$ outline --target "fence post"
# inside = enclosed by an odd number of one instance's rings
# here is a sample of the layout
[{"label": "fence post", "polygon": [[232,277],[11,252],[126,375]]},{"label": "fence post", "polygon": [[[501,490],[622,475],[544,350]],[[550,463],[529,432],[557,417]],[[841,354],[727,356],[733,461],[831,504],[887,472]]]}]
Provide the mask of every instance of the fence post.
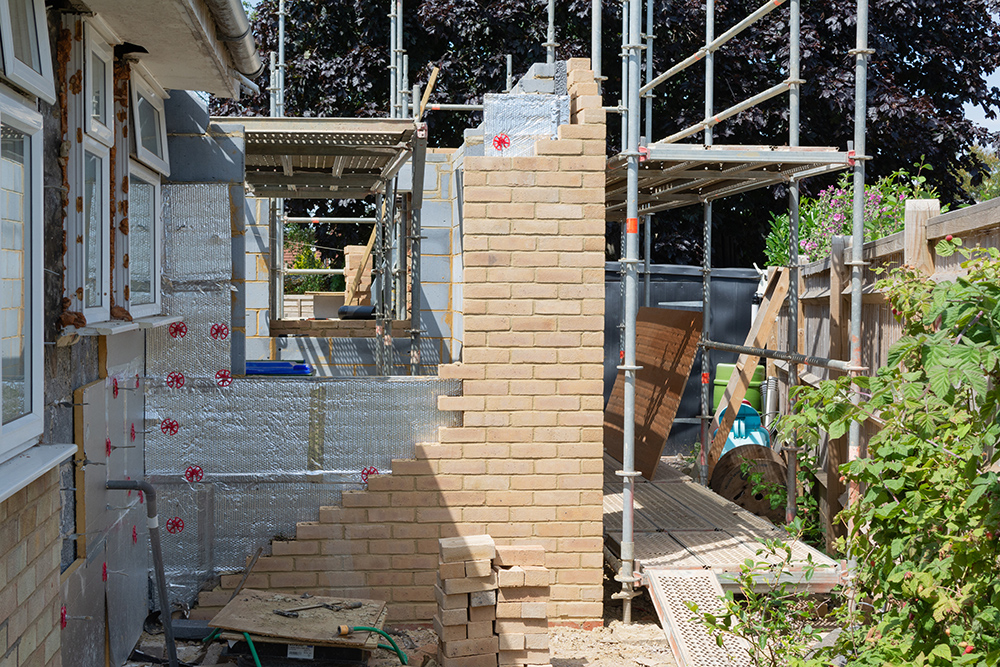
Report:
[{"label": "fence post", "polygon": [[905,205],[904,224],[904,263],[929,276],[933,274],[935,270],[927,239],[927,223],[930,218],[940,214],[940,202],[936,199],[922,199],[918,200],[907,200]]},{"label": "fence post", "polygon": [[[843,291],[850,278],[850,272],[845,263],[845,251],[848,246],[849,236],[834,236],[831,241],[831,252],[829,310],[830,344],[827,357],[834,359],[843,359],[847,348],[845,340],[848,331],[844,323],[845,312]],[[827,444],[827,478],[825,504],[826,508],[824,519],[827,551],[833,554],[834,538],[844,533],[843,526],[836,523],[835,518],[841,508],[840,498],[846,490],[840,479],[840,466],[847,461],[847,441],[845,437],[830,439]],[[836,377],[840,373],[830,370],[830,378]]]}]

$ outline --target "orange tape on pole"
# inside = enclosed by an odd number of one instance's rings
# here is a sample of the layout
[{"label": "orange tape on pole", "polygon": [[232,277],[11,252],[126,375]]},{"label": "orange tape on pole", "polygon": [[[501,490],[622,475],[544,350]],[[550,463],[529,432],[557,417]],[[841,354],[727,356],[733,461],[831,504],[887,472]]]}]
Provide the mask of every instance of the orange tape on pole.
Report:
[{"label": "orange tape on pole", "polygon": [[626,231],[629,234],[638,234],[638,218],[627,218]]}]

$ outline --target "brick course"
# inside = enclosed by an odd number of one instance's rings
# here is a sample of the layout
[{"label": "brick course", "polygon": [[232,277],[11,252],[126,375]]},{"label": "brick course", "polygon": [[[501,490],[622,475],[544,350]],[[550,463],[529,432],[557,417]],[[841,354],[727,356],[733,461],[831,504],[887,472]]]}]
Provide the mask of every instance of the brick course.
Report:
[{"label": "brick course", "polygon": [[[439,537],[491,534],[499,544],[532,544],[543,548],[553,594],[547,605],[523,601],[532,617],[562,623],[597,624],[601,618],[602,485],[603,329],[605,117],[587,59],[571,59],[568,63],[572,124],[560,128],[558,139],[538,141],[536,157],[466,157],[464,165],[464,362],[439,367],[439,377],[464,380],[462,397],[442,397],[439,408],[464,411],[464,426],[441,429],[437,442],[418,444],[412,460],[393,460],[391,476],[370,478],[368,491],[344,493],[342,508],[322,508],[319,522],[301,523],[295,541],[275,543],[274,556],[264,557],[253,575],[253,587],[379,598],[389,602],[389,622],[430,621],[436,609],[435,586]],[[355,573],[356,578],[340,581],[315,575],[317,554],[343,556],[335,574]],[[413,574],[403,585],[387,584],[382,572],[395,569]],[[204,605],[195,615],[210,618],[218,609]],[[281,566],[263,563],[276,557],[292,559]],[[238,577],[223,577],[223,588],[230,588]]]},{"label": "brick course", "polygon": [[7,667],[35,666],[54,667],[61,665],[59,620],[60,616],[59,579],[60,554],[59,525],[60,496],[57,471],[53,469],[0,504],[0,665]]}]

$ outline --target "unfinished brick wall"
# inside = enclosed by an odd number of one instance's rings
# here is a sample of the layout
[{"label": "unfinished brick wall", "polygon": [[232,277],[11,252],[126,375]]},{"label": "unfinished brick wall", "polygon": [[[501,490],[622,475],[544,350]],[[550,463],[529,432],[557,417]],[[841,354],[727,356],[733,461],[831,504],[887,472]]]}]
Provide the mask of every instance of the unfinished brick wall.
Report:
[{"label": "unfinished brick wall", "polygon": [[59,571],[60,563],[59,517],[60,503],[58,471],[52,470],[22,489],[0,504],[0,663],[3,667],[38,666],[50,667],[61,664],[60,637]]},{"label": "unfinished brick wall", "polygon": [[[440,429],[438,443],[417,445],[414,459],[393,461],[392,474],[370,478],[367,491],[345,492],[341,507],[321,508],[319,522],[299,523],[295,541],[272,543],[272,556],[259,559],[247,587],[377,598],[389,602],[389,622],[430,621],[436,609],[434,590],[438,565],[438,538],[488,533],[500,544],[536,544],[546,548],[545,566],[552,572],[548,618],[555,623],[597,624],[602,617],[602,501],[605,119],[593,75],[585,58],[568,61],[572,123],[559,128],[558,140],[537,142],[535,157],[466,157],[464,168],[464,301],[465,325],[463,363],[440,367],[440,377],[463,379],[463,396],[439,398],[439,408],[464,412],[463,427]],[[201,595],[199,616],[210,616],[227,600],[240,575],[223,576],[222,589]]]}]

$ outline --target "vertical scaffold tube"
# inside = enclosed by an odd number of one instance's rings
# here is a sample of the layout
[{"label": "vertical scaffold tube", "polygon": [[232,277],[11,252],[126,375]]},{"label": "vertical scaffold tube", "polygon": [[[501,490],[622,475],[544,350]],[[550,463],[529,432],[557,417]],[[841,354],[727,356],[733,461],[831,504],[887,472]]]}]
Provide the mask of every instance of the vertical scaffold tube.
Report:
[{"label": "vertical scaffold tube", "polygon": [[397,18],[396,14],[397,0],[390,0],[391,6],[389,17],[390,19],[390,37],[388,66],[390,77],[389,118],[396,118],[395,108],[396,100],[398,96],[398,73],[396,65],[397,41]]},{"label": "vertical scaffold tube", "polygon": [[[864,201],[866,146],[867,78],[867,61],[871,52],[868,48],[868,0],[857,0],[857,33],[854,53],[856,60],[855,134],[854,141],[855,153],[851,272],[850,353],[850,361],[854,367],[862,366],[861,341],[862,295],[862,273],[864,264],[862,254],[864,239]],[[850,425],[848,448],[848,462],[860,458],[860,424],[854,420]],[[852,483],[847,502],[852,503],[857,500],[858,487]],[[856,390],[852,394],[852,403],[860,404],[860,392]]]},{"label": "vertical scaffold tube", "polygon": [[555,50],[557,45],[555,39],[555,0],[548,0],[548,20],[546,50],[546,62],[551,65],[555,63]]},{"label": "vertical scaffold tube", "polygon": [[[627,103],[628,61],[627,49],[629,26],[629,0],[622,0],[621,63],[621,94],[619,102],[619,107],[625,107]],[[621,121],[621,148],[622,152],[627,151],[628,123],[628,113],[620,113]]]},{"label": "vertical scaffold tube", "polygon": [[[708,460],[710,448],[710,435],[712,418],[710,390],[711,356],[708,348],[702,345],[701,350],[702,377],[701,382],[701,444],[700,467],[702,485],[708,486]],[[702,342],[710,340],[711,302],[712,202],[705,202],[703,213],[703,307]],[[710,118],[714,112],[714,51],[708,50],[705,57],[705,119]],[[714,19],[715,15],[714,0],[706,0],[706,47],[715,39]],[[704,141],[706,146],[713,145],[713,128],[709,125],[705,130]]]},{"label": "vertical scaffold tube", "polygon": [[[799,225],[800,221],[799,198],[799,182],[793,179],[789,186],[789,254],[790,278],[788,294],[788,350],[794,353],[799,353],[798,337],[799,323],[798,313],[799,293]],[[798,82],[800,77],[800,0],[791,0],[789,20],[789,80],[791,84],[789,96],[789,147],[799,146],[800,134],[800,86]],[[797,434],[793,432],[791,440],[784,449],[787,458],[786,499],[786,523],[790,523],[795,517],[797,504],[796,459],[798,453]],[[798,364],[789,363],[789,391],[798,384]],[[789,395],[790,411],[795,409]]]},{"label": "vertical scaffold tube", "polygon": [[636,322],[638,306],[638,180],[640,89],[641,83],[640,50],[641,0],[628,0],[628,40],[626,45],[627,59],[627,111],[628,115],[627,134],[627,198],[625,260],[625,355],[622,367],[624,371],[623,470],[619,473],[623,479],[623,509],[621,555],[621,568],[616,578],[622,585],[620,596],[623,601],[623,623],[631,623],[631,601],[634,596],[634,546],[633,523],[635,464],[635,427],[636,341]]},{"label": "vertical scaffold tube", "polygon": [[[650,272],[652,243],[652,215],[645,215],[643,221],[643,234],[644,246],[643,250],[644,270],[644,294],[643,303],[645,307],[651,307],[651,276]],[[645,37],[646,41],[645,56],[645,72],[647,85],[654,76],[653,65],[653,33],[654,29],[653,20],[653,0],[646,0],[646,12]],[[653,91],[648,91],[645,95],[645,138],[647,143],[653,141],[652,137]]]},{"label": "vertical scaffold tube", "polygon": [[404,25],[403,0],[396,0],[396,14],[397,18],[396,25],[396,46],[397,50],[396,55],[395,62],[397,69],[397,96],[394,102],[397,106],[395,117],[399,118],[403,118],[402,107],[402,100],[405,94],[402,84],[403,78],[403,58],[405,53],[404,40]]},{"label": "vertical scaffold tube", "polygon": [[279,25],[278,48],[278,91],[276,107],[278,117],[285,117],[285,69],[286,65],[285,56],[285,0],[280,0],[279,5]]},{"label": "vertical scaffold tube", "polygon": [[591,64],[595,79],[600,84],[602,80],[601,72],[602,62],[602,42],[603,0],[592,0],[592,19],[591,24],[592,29],[591,50]]}]

